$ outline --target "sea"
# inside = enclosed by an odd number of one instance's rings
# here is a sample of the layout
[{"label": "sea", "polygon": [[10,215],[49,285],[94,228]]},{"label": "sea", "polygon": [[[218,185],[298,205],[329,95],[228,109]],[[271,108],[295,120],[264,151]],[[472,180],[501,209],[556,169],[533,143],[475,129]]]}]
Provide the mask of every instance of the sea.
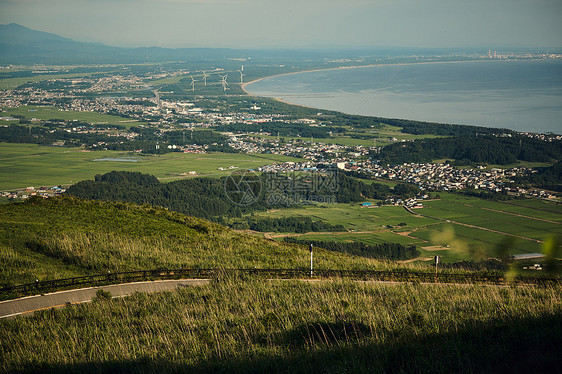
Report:
[{"label": "sea", "polygon": [[562,59],[545,59],[541,60],[491,60],[464,62],[446,62],[385,65],[304,72],[270,77],[246,85],[246,90],[254,95],[272,97],[292,103],[325,110],[332,110],[352,114],[443,123],[472,125],[499,128],[505,128],[522,132],[529,132],[562,134]]}]

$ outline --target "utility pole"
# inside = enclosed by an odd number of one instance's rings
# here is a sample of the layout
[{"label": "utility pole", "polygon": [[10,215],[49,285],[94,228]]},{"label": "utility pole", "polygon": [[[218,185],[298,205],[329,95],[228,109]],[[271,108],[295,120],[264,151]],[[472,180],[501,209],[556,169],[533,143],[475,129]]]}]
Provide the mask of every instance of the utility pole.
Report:
[{"label": "utility pole", "polygon": [[437,277],[438,265],[440,261],[440,257],[441,256],[437,255],[434,257],[435,269],[435,283],[437,283]]},{"label": "utility pole", "polygon": [[310,257],[310,275],[312,278],[313,274],[313,245],[311,244],[309,245]]}]

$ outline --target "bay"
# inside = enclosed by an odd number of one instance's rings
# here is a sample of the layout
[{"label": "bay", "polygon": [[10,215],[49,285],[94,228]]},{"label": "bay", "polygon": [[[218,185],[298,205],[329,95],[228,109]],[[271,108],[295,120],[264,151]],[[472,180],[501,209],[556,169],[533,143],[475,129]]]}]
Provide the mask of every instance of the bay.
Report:
[{"label": "bay", "polygon": [[542,60],[504,61],[483,61],[386,65],[305,72],[266,78],[246,85],[245,89],[252,94],[277,98],[292,103],[327,110],[332,110],[353,114],[434,122],[472,125],[510,129],[523,132],[545,132],[562,133],[562,60],[546,59]]}]

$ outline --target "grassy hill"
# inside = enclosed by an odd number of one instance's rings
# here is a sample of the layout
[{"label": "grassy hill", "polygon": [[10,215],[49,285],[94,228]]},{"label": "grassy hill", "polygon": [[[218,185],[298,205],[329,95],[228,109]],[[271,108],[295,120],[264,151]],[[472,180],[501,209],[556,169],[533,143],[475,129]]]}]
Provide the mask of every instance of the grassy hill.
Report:
[{"label": "grassy hill", "polygon": [[[45,199],[31,199],[24,203],[15,203],[0,206],[0,286],[83,275],[120,271],[186,267],[307,268],[309,259],[309,252],[305,247],[263,239],[247,234],[239,233],[214,223],[163,209],[126,203],[114,203],[82,200],[70,197]],[[358,257],[353,257],[318,249],[315,253],[315,263],[318,268],[355,268],[370,269],[386,267],[386,263]]]},{"label": "grassy hill", "polygon": [[430,373],[561,372],[562,364],[559,349],[562,339],[562,289],[560,285],[546,288],[528,287],[508,288],[472,285],[378,284],[337,280],[318,282],[220,278],[209,285],[150,295],[139,293],[129,297],[110,300],[99,299],[89,304],[68,306],[62,309],[39,312],[29,317],[0,321],[0,370],[19,372],[124,372],[263,373],[282,372],[305,373],[386,373],[391,372]]},{"label": "grassy hill", "polygon": [[[268,280],[246,276],[217,276],[208,285],[149,295],[140,293],[123,298],[109,300],[100,297],[91,303],[38,312],[31,316],[0,320],[0,371],[13,372],[258,372],[324,372],[328,373],[419,372],[559,372],[562,368],[558,348],[562,342],[562,285],[505,287],[485,285],[385,284],[337,279],[310,282],[295,280]],[[272,241],[233,231],[216,224],[163,209],[124,203],[111,203],[64,197],[45,200],[41,198],[0,206],[0,279],[3,285],[94,273],[164,267],[240,267],[305,268],[308,264],[308,249],[291,244]],[[352,268],[371,269],[396,267],[400,265],[316,249],[315,256],[317,268]]]}]

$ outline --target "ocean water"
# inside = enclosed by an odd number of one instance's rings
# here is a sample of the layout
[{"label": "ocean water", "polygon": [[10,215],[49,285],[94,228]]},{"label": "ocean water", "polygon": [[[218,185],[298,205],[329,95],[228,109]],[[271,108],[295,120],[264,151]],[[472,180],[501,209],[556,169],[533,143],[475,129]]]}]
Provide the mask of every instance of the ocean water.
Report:
[{"label": "ocean water", "polygon": [[562,133],[562,59],[554,60],[510,61],[487,61],[391,65],[307,72],[267,78],[247,85],[246,89],[253,95],[275,97],[293,103],[326,110],[335,110],[345,113],[446,123],[473,125],[512,129],[518,131]]}]

